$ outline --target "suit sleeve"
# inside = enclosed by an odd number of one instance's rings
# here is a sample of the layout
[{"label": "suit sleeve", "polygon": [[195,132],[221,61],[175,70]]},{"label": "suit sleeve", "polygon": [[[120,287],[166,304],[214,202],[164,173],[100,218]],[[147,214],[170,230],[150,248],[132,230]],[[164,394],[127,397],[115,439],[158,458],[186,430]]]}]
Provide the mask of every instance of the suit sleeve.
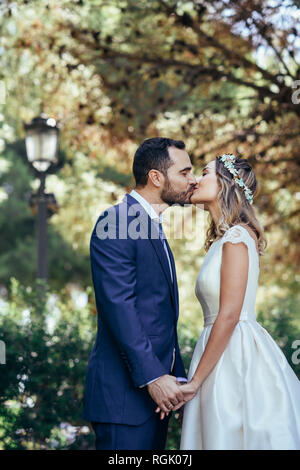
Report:
[{"label": "suit sleeve", "polygon": [[156,377],[156,378],[144,384],[139,386],[139,388],[142,388],[155,381],[159,379],[161,377]]},{"label": "suit sleeve", "polygon": [[116,342],[122,356],[128,368],[135,387],[139,387],[168,372],[153,351],[151,343],[143,327],[136,306],[136,269],[135,242],[129,238],[124,239],[114,238],[99,239],[95,229],[91,236],[90,250],[93,280],[96,297],[101,309],[101,318],[108,326]]},{"label": "suit sleeve", "polygon": [[177,338],[176,336],[176,341],[175,346],[176,350],[174,367],[173,370],[172,375],[179,377],[183,379],[187,379],[187,375],[186,374],[185,369],[182,358],[180,352]]}]

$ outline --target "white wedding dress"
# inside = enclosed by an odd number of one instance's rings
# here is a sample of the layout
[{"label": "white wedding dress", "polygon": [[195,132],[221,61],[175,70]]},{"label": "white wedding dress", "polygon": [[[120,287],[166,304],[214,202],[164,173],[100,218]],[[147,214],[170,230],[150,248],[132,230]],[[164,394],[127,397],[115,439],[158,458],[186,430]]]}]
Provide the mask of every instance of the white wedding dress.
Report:
[{"label": "white wedding dress", "polygon": [[256,321],[255,304],[259,273],[259,257],[254,240],[246,229],[239,224],[227,230],[224,235],[210,246],[196,281],[196,296],[201,304],[204,316],[204,328],[195,346],[188,374],[188,381],[192,378],[207,343],[214,322],[218,314],[220,287],[220,271],[222,256],[222,245],[227,241],[234,243],[244,242],[248,248],[249,264],[247,288],[239,320],[225,350],[214,368],[202,384],[196,396],[184,405],[180,449],[189,450],[255,450],[291,450],[300,449],[300,382],[279,347],[267,331]]}]

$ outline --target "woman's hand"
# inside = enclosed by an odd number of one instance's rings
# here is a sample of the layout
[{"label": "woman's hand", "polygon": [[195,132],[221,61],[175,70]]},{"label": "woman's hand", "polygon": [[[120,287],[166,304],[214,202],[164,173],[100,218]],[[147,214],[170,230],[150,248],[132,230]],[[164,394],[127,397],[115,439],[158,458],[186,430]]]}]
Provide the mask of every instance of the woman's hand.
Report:
[{"label": "woman's hand", "polygon": [[[174,406],[171,411],[175,411],[182,407],[185,403],[191,400],[197,394],[199,387],[199,386],[195,381],[191,380],[190,382],[183,384],[180,388],[184,395],[184,401],[181,402]],[[157,407],[155,411],[156,413],[161,412],[160,417],[161,421],[164,417],[169,415],[169,412],[165,412],[161,411],[160,407]]]}]

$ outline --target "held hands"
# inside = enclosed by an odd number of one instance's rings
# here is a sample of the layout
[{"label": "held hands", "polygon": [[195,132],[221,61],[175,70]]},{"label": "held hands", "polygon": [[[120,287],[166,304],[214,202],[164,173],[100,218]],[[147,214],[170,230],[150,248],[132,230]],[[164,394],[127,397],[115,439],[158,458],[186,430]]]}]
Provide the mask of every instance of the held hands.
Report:
[{"label": "held hands", "polygon": [[[183,393],[184,397],[182,401],[181,401],[172,408],[167,411],[166,411],[158,406],[155,411],[156,413],[161,412],[160,420],[161,419],[162,419],[169,414],[170,410],[175,411],[182,407],[185,403],[191,400],[197,394],[199,387],[192,379],[190,382],[181,384],[178,381],[177,384],[180,384],[180,389]],[[180,422],[182,421],[183,413],[182,408],[179,413],[179,418]]]},{"label": "held hands", "polygon": [[173,409],[181,403],[184,403],[184,395],[182,391],[182,388],[177,381],[176,377],[166,374],[158,379],[151,383],[147,385],[148,391],[153,400],[157,403],[159,409],[166,413]]}]

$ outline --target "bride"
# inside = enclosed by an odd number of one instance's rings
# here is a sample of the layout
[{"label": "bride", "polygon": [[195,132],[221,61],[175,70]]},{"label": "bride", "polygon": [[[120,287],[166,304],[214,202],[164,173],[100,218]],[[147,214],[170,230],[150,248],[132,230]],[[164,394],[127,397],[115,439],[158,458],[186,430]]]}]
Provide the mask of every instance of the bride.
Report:
[{"label": "bride", "polygon": [[[239,159],[230,154],[225,154],[207,164],[191,198],[192,204],[204,204],[204,210],[210,211],[211,221],[205,244],[207,253],[197,278],[195,292],[204,313],[204,327],[194,350],[188,374],[188,383],[181,386],[186,400],[173,407],[173,412],[184,405],[180,449],[230,450],[291,450],[300,449],[300,382],[279,347],[270,335],[256,320],[255,305],[260,267],[259,260],[266,246],[265,239],[252,207],[253,197],[257,192],[257,181],[253,170],[246,159]],[[155,412],[161,411],[161,419],[165,415],[158,407]]]}]

